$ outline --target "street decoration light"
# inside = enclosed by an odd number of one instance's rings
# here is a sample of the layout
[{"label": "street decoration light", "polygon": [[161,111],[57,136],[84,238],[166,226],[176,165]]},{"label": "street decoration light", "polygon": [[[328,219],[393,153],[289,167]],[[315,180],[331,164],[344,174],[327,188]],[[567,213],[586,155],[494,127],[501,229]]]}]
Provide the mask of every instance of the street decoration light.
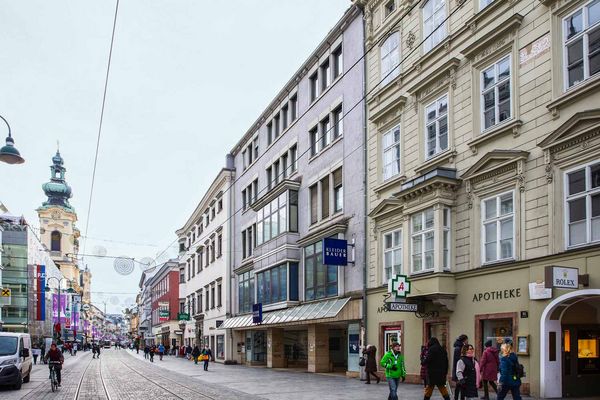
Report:
[{"label": "street decoration light", "polygon": [[0,161],[10,164],[21,164],[25,161],[18,150],[14,146],[14,141],[11,135],[11,130],[10,126],[8,122],[5,118],[0,115],[0,119],[2,119],[6,124],[8,128],[8,137],[6,137],[6,144],[0,150]]},{"label": "street decoration light", "polygon": [[61,284],[63,280],[67,282],[68,287],[66,291],[69,295],[75,292],[71,285],[71,281],[69,279],[65,278],[47,277],[47,284],[44,291],[49,292],[51,289],[48,284],[50,280],[56,280],[58,284],[58,288],[57,317],[58,325],[60,330],[57,333],[59,334],[59,338],[62,338],[61,314]]}]

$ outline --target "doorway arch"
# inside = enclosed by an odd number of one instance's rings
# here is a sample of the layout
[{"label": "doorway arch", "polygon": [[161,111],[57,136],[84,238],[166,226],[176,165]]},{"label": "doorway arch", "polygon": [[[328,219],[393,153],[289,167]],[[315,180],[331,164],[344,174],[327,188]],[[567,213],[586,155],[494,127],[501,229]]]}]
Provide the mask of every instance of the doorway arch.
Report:
[{"label": "doorway arch", "polygon": [[583,289],[564,294],[551,301],[545,308],[541,316],[540,323],[540,397],[545,398],[563,398],[563,378],[562,337],[562,318],[565,311],[580,302],[593,299],[600,299],[600,289]]}]

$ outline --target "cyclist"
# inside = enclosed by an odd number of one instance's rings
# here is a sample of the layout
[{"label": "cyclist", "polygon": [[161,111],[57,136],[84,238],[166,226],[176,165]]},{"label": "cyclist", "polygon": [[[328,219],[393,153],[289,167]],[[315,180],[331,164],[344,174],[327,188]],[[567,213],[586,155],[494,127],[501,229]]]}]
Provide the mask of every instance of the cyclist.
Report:
[{"label": "cyclist", "polygon": [[64,362],[64,358],[61,352],[57,347],[55,343],[52,343],[50,349],[45,356],[45,360],[48,361],[49,369],[54,367],[58,384],[58,386],[61,386],[61,373],[62,365]]}]

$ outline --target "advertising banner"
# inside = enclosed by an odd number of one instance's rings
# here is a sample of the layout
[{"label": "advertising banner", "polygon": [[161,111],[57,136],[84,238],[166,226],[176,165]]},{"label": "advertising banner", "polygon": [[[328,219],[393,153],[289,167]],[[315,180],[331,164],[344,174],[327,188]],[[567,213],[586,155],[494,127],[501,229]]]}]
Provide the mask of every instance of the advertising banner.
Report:
[{"label": "advertising banner", "polygon": [[68,296],[67,294],[60,294],[60,321],[58,321],[59,299],[59,294],[53,294],[52,297],[53,305],[52,309],[53,309],[53,323],[61,322],[59,323],[64,324],[67,322],[66,313],[67,304]]},{"label": "advertising banner", "polygon": [[45,311],[46,307],[45,296],[45,277],[46,271],[45,265],[36,265],[36,272],[37,296],[37,301],[36,320],[41,321],[45,321]]}]

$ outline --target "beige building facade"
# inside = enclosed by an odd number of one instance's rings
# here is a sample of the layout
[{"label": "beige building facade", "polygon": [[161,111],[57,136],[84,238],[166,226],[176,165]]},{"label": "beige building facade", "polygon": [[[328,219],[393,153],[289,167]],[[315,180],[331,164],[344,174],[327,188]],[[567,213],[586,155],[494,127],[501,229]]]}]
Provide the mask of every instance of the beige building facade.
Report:
[{"label": "beige building facade", "polygon": [[[527,373],[522,390],[541,397],[600,396],[596,382],[600,376],[600,105],[600,1],[498,0],[358,1],[365,13],[367,89],[368,281],[366,342],[377,345],[379,358],[392,341],[401,341],[410,381],[419,382],[420,347],[435,335],[451,354],[454,338],[465,332],[480,357],[486,339],[496,343],[511,339]],[[412,287],[406,301],[418,304],[419,313],[384,311],[388,279],[399,274],[407,276]]]}]

